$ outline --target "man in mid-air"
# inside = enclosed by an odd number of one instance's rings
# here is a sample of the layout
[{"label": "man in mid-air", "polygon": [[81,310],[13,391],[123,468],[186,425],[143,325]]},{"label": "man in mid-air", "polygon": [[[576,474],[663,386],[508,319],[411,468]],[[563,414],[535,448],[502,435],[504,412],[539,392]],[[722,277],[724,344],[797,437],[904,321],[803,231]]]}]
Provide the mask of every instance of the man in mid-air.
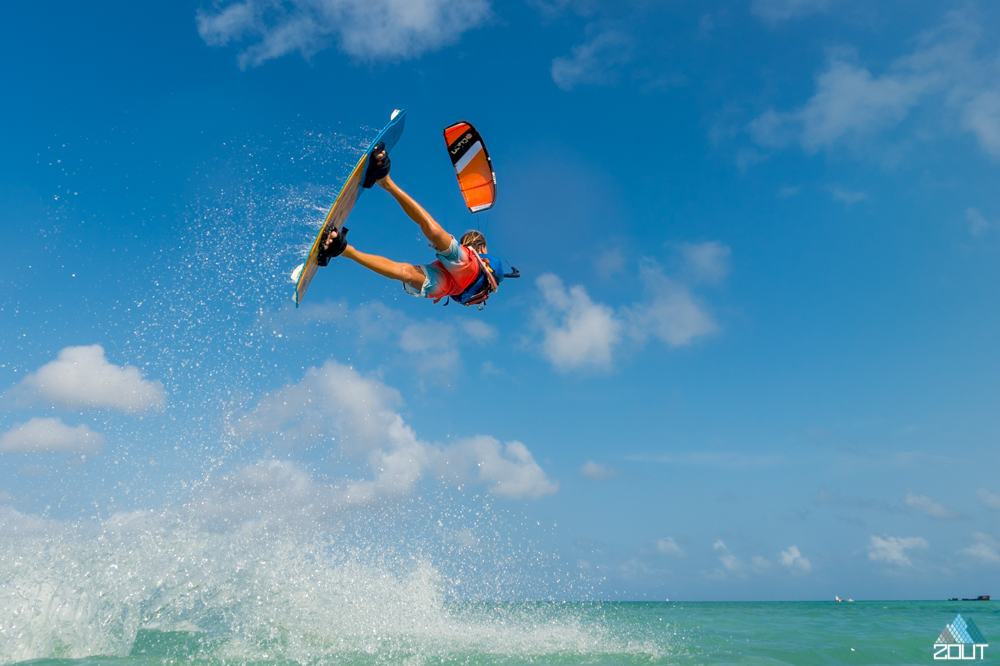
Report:
[{"label": "man in mid-air", "polygon": [[[334,228],[324,240],[318,259],[320,266],[326,266],[330,258],[342,255],[385,277],[402,282],[405,290],[412,295],[434,299],[434,303],[447,297],[466,305],[482,305],[504,277],[501,260],[488,255],[485,237],[478,231],[469,231],[462,236],[460,241],[446,231],[411,197],[395,184],[389,176],[390,161],[383,144],[379,142],[372,151],[364,187],[369,188],[376,183],[393,195],[408,216],[417,223],[436,251],[438,260],[430,264],[419,265],[397,262],[381,256],[360,252],[346,242],[348,228],[344,228],[339,232]],[[507,277],[518,277],[514,268]]]}]

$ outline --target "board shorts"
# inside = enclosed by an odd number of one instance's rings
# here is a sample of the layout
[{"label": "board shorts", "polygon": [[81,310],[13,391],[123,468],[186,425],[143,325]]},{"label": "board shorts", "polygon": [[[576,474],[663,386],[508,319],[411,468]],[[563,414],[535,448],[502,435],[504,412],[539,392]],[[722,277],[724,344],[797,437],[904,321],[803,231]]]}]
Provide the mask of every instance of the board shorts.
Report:
[{"label": "board shorts", "polygon": [[471,248],[462,245],[453,237],[451,243],[446,251],[436,253],[438,260],[430,264],[416,266],[425,276],[424,283],[419,291],[404,282],[404,290],[411,295],[439,300],[445,297],[461,294],[478,276],[481,265],[474,255],[475,251]]}]

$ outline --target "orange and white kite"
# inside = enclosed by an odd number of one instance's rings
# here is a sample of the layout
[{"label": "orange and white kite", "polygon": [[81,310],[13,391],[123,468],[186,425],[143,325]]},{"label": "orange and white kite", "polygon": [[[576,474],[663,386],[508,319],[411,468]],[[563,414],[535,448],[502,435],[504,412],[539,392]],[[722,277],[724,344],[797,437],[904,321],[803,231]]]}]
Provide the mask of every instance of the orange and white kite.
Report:
[{"label": "orange and white kite", "polygon": [[444,136],[465,202],[471,213],[476,213],[490,208],[494,205],[496,197],[496,179],[491,160],[479,133],[470,123],[462,121],[445,128]]}]

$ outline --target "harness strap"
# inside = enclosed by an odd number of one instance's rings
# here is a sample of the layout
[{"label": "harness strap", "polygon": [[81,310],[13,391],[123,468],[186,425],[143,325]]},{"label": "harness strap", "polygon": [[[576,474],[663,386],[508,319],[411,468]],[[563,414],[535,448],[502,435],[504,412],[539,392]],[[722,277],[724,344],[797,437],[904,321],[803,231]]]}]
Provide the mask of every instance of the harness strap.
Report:
[{"label": "harness strap", "polygon": [[472,251],[479,265],[479,272],[476,279],[460,294],[450,298],[466,306],[479,305],[485,302],[488,297],[498,289],[498,284],[491,270],[484,262],[477,252]]}]

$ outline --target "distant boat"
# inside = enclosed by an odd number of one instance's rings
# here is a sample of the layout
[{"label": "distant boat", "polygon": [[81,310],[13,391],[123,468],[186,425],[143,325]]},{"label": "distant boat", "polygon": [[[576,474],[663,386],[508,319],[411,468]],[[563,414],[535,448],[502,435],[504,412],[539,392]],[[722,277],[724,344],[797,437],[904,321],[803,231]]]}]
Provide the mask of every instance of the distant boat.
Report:
[{"label": "distant boat", "polygon": [[[989,595],[982,595],[976,598],[963,598],[962,601],[989,601],[991,600]],[[958,599],[953,599],[956,600]]]}]

